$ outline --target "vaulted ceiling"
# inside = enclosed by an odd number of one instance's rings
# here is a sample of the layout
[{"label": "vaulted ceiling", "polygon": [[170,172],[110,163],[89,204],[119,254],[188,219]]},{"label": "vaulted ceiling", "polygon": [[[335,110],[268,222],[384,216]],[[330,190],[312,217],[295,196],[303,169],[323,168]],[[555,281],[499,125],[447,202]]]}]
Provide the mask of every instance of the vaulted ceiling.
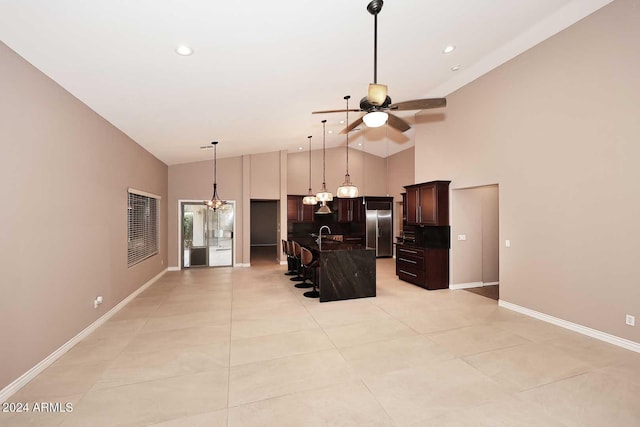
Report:
[{"label": "vaulted ceiling", "polygon": [[[327,119],[327,147],[343,144],[346,136],[339,134],[345,114],[312,115],[310,111],[344,108],[344,95],[352,95],[351,107],[356,107],[373,78],[373,17],[365,10],[369,0],[281,0],[275,1],[149,0],[1,0],[0,5],[0,40],[168,165],[210,159],[210,153],[198,148],[219,139],[219,157],[284,150],[297,151],[300,146],[306,147],[308,134],[316,144],[322,140],[321,119]],[[386,84],[394,102],[426,97],[443,97],[610,2],[612,0],[387,0],[378,18],[378,82]],[[413,129],[402,134],[386,127],[375,129],[360,128],[349,136],[354,145],[364,142],[365,150],[384,157],[413,145]],[[181,44],[193,48],[192,56],[179,56],[175,50]],[[416,111],[397,114],[412,123]],[[441,53],[448,44],[457,47],[451,54]],[[421,113],[446,113],[446,109]],[[359,113],[351,113],[350,121],[359,117]]]}]

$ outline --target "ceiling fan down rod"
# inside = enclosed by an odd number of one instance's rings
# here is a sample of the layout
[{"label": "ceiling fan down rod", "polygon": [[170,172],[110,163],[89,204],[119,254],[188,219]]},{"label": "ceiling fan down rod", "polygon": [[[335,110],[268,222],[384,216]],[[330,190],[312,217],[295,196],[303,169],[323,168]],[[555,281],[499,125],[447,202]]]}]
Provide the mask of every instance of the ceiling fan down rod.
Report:
[{"label": "ceiling fan down rod", "polygon": [[377,14],[381,11],[383,4],[383,0],[373,0],[368,4],[367,8],[368,12],[374,16],[374,76],[373,83],[377,85]]}]

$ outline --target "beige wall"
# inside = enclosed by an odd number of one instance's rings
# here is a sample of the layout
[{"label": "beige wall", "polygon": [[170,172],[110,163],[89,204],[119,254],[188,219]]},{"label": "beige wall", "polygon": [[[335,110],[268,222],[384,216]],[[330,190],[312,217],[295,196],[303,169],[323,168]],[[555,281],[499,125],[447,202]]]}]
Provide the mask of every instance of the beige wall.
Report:
[{"label": "beige wall", "polygon": [[[280,200],[282,175],[286,170],[286,152],[283,160],[282,151],[262,154],[228,158],[217,158],[217,171],[218,193],[222,199],[236,201],[235,264],[250,264],[250,199]],[[209,200],[212,195],[213,173],[213,160],[169,166],[169,230],[168,234],[169,256],[169,266],[179,268],[179,211],[178,206],[179,200]],[[286,202],[285,206],[285,224],[284,229],[286,233]]]},{"label": "beige wall", "polygon": [[[363,154],[360,150],[350,149],[349,156],[349,172],[353,183],[359,187],[360,195],[373,196],[387,196],[387,165],[385,159],[367,153]],[[288,154],[287,180],[287,188],[288,194],[307,194],[309,186],[309,163],[308,151]],[[346,170],[346,147],[326,149],[326,181],[327,189],[335,195],[338,186],[343,183]],[[316,193],[320,190],[322,181],[322,165],[323,161],[322,150],[312,149],[312,190]]]},{"label": "beige wall", "polygon": [[389,185],[389,195],[394,197],[394,200],[401,201],[401,193],[405,192],[404,186],[408,185],[415,184],[415,150],[413,146],[409,148],[388,157],[389,169],[388,179]]},{"label": "beige wall", "polygon": [[[11,383],[89,325],[146,282],[163,271],[167,264],[167,166],[154,157],[0,42],[0,141],[2,152],[0,156],[0,197],[2,201],[0,212],[0,254],[2,277],[0,281],[0,340],[1,346],[0,389]],[[160,195],[160,254],[127,269],[127,187]],[[105,302],[94,310],[93,299],[101,294]]]},{"label": "beige wall", "polygon": [[280,199],[280,152],[270,152],[272,153],[259,154],[250,156],[251,168],[250,184],[251,199],[261,199],[276,200]]},{"label": "beige wall", "polygon": [[[462,285],[482,282],[482,202],[478,190],[473,189],[460,189],[451,191],[450,196],[451,243],[450,260],[450,282],[454,285]],[[467,240],[459,241],[458,236],[465,236]]]},{"label": "beige wall", "polygon": [[[179,223],[179,200],[203,201],[211,199],[213,188],[213,160],[168,166],[168,173],[168,203],[169,207],[168,214],[168,254],[169,266],[174,267],[180,266],[178,245]],[[236,235],[236,244],[235,263],[242,263],[242,242],[244,237],[241,219],[244,207],[242,196],[242,157],[217,159],[217,175],[218,193],[221,198],[236,202]]]},{"label": "beige wall", "polygon": [[489,284],[499,282],[499,248],[500,244],[499,237],[499,189],[497,185],[478,187],[480,193],[482,206],[482,283]]},{"label": "beige wall", "polygon": [[[618,0],[449,96],[444,121],[429,121],[429,114],[419,114],[416,136],[416,182],[451,178],[453,189],[498,183],[500,188],[500,299],[640,343],[640,329],[624,325],[625,313],[640,316],[640,291],[637,241],[630,236],[640,235],[640,173],[637,165],[640,158],[640,80],[637,76],[640,60],[637,42],[640,38],[640,9],[634,0]],[[511,239],[511,248],[505,248],[504,239]]]},{"label": "beige wall", "polygon": [[415,180],[415,169],[414,165],[415,157],[415,150],[413,146],[407,149],[388,157],[388,177],[389,195],[394,197],[394,236],[399,236],[402,225],[402,199],[401,194],[405,192],[404,186],[416,183]]}]

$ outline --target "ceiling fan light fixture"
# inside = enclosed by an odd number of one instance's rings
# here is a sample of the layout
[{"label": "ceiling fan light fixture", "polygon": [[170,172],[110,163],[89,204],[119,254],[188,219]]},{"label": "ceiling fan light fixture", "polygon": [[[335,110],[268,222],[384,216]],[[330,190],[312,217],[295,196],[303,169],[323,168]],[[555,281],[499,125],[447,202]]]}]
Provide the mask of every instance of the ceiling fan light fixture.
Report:
[{"label": "ceiling fan light fixture", "polygon": [[374,83],[369,84],[367,99],[371,105],[379,106],[382,105],[385,101],[387,97],[387,85],[378,84]]},{"label": "ceiling fan light fixture", "polygon": [[379,127],[383,125],[387,122],[388,116],[387,112],[381,111],[373,111],[366,114],[362,119],[366,126],[374,128]]}]

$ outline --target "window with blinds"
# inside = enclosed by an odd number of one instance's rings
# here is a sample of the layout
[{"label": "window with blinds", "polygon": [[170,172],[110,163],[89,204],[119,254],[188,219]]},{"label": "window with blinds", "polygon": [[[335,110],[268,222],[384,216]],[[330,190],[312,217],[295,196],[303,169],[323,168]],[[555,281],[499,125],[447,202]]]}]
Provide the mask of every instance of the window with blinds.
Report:
[{"label": "window with blinds", "polygon": [[158,253],[159,241],[159,201],[160,197],[130,189],[128,191],[128,256],[127,260],[130,267]]}]

